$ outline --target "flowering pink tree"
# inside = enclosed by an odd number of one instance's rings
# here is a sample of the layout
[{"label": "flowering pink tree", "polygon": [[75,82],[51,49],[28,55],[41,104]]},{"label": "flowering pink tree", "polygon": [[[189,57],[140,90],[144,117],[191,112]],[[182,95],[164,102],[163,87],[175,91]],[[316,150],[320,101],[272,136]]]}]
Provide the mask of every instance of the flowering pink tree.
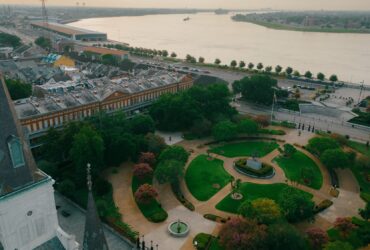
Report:
[{"label": "flowering pink tree", "polygon": [[151,152],[142,152],[139,159],[139,163],[146,163],[150,165],[152,167],[154,167],[156,160],[155,154]]},{"label": "flowering pink tree", "polygon": [[322,249],[324,245],[328,243],[329,239],[329,238],[326,232],[323,230],[319,228],[312,228],[308,230],[307,229],[306,233],[309,240],[313,249],[316,250],[316,249],[318,250]]},{"label": "flowering pink tree", "polygon": [[338,230],[341,234],[343,237],[347,237],[352,230],[356,228],[356,225],[353,224],[351,220],[351,218],[344,218],[340,217],[339,219],[338,217],[334,223],[334,228]]},{"label": "flowering pink tree", "polygon": [[142,184],[137,190],[134,195],[136,201],[141,204],[148,204],[154,200],[158,195],[157,191],[149,184]]},{"label": "flowering pink tree", "polygon": [[136,164],[133,169],[133,175],[139,179],[140,180],[141,180],[145,179],[149,177],[153,174],[153,170],[150,166],[149,164],[145,163],[139,163],[141,164]]},{"label": "flowering pink tree", "polygon": [[219,234],[220,236],[220,241],[221,245],[225,247],[226,250],[244,249],[253,250],[264,249],[266,237],[267,237],[267,226],[263,225],[259,225],[256,221],[237,217],[230,219],[226,224],[223,225]]}]

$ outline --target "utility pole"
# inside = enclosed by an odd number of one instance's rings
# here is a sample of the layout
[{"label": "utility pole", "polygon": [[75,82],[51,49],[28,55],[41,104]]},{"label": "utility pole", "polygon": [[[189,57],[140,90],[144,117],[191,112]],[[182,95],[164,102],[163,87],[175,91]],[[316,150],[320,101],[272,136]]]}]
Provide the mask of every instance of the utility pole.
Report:
[{"label": "utility pole", "polygon": [[43,33],[46,38],[49,38],[49,34],[48,31],[49,29],[48,16],[45,2],[47,1],[45,0],[41,0],[42,6],[42,13],[43,23],[44,29],[47,31]]},{"label": "utility pole", "polygon": [[360,103],[362,94],[364,87],[364,81],[360,82],[362,83],[361,86],[360,92],[358,100],[358,106]]},{"label": "utility pole", "polygon": [[274,106],[276,99],[276,95],[274,90],[273,99],[272,108],[271,113],[271,117],[270,122],[271,124],[273,120]]}]

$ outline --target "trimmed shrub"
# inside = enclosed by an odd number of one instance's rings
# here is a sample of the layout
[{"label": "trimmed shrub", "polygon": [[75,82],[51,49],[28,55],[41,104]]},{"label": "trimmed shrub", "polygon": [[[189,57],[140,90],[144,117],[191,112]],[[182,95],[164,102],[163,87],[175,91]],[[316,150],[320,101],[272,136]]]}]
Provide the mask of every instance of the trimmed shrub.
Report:
[{"label": "trimmed shrub", "polygon": [[148,163],[140,163],[135,165],[133,171],[133,175],[139,179],[139,180],[143,180],[147,178],[152,177],[153,173],[153,169],[151,167]]},{"label": "trimmed shrub", "polygon": [[136,201],[141,204],[148,204],[152,202],[158,196],[158,192],[149,184],[143,184],[137,189],[134,195]]},{"label": "trimmed shrub", "polygon": [[332,205],[334,203],[330,200],[326,199],[327,200],[324,200],[314,207],[314,213],[318,213],[324,210]]},{"label": "trimmed shrub", "polygon": [[171,188],[177,199],[179,201],[187,208],[191,211],[194,211],[195,209],[194,205],[189,201],[186,199],[182,193],[181,189],[178,182],[173,182],[175,183],[171,183]]},{"label": "trimmed shrub", "polygon": [[157,223],[166,220],[168,216],[167,212],[163,211],[165,210],[161,210],[157,212],[152,214],[149,219],[153,222]]}]

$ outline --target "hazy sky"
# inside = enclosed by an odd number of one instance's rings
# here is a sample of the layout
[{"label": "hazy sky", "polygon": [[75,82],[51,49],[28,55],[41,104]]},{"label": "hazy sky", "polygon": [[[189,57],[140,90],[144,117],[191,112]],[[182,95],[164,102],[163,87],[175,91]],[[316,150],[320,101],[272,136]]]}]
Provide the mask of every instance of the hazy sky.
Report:
[{"label": "hazy sky", "polygon": [[[128,7],[173,8],[241,8],[246,9],[270,7],[276,9],[323,9],[330,10],[328,9],[351,10],[370,10],[370,0],[47,0],[47,5],[73,5],[75,6],[78,1],[82,6],[82,2],[86,2],[86,6],[99,6],[106,7],[110,6],[115,7]],[[0,0],[0,4],[24,4],[29,5],[40,4],[40,0]]]}]

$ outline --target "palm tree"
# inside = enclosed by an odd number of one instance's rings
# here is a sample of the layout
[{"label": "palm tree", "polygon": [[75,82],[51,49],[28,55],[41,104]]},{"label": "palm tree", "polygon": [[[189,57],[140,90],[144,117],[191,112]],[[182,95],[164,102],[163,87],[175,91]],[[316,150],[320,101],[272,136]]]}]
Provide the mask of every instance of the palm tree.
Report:
[{"label": "palm tree", "polygon": [[217,58],[217,60],[216,58],[214,63],[217,65],[221,64],[221,60]]},{"label": "palm tree", "polygon": [[204,63],[205,61],[206,60],[202,57],[199,57],[198,62],[200,63]]},{"label": "palm tree", "polygon": [[272,71],[272,66],[266,66],[265,69],[266,72],[269,73]]},{"label": "palm tree", "polygon": [[172,58],[176,58],[177,56],[178,55],[174,52],[172,52],[171,55]]},{"label": "palm tree", "polygon": [[254,64],[253,63],[249,63],[248,65],[248,69],[252,70],[254,68]]}]

